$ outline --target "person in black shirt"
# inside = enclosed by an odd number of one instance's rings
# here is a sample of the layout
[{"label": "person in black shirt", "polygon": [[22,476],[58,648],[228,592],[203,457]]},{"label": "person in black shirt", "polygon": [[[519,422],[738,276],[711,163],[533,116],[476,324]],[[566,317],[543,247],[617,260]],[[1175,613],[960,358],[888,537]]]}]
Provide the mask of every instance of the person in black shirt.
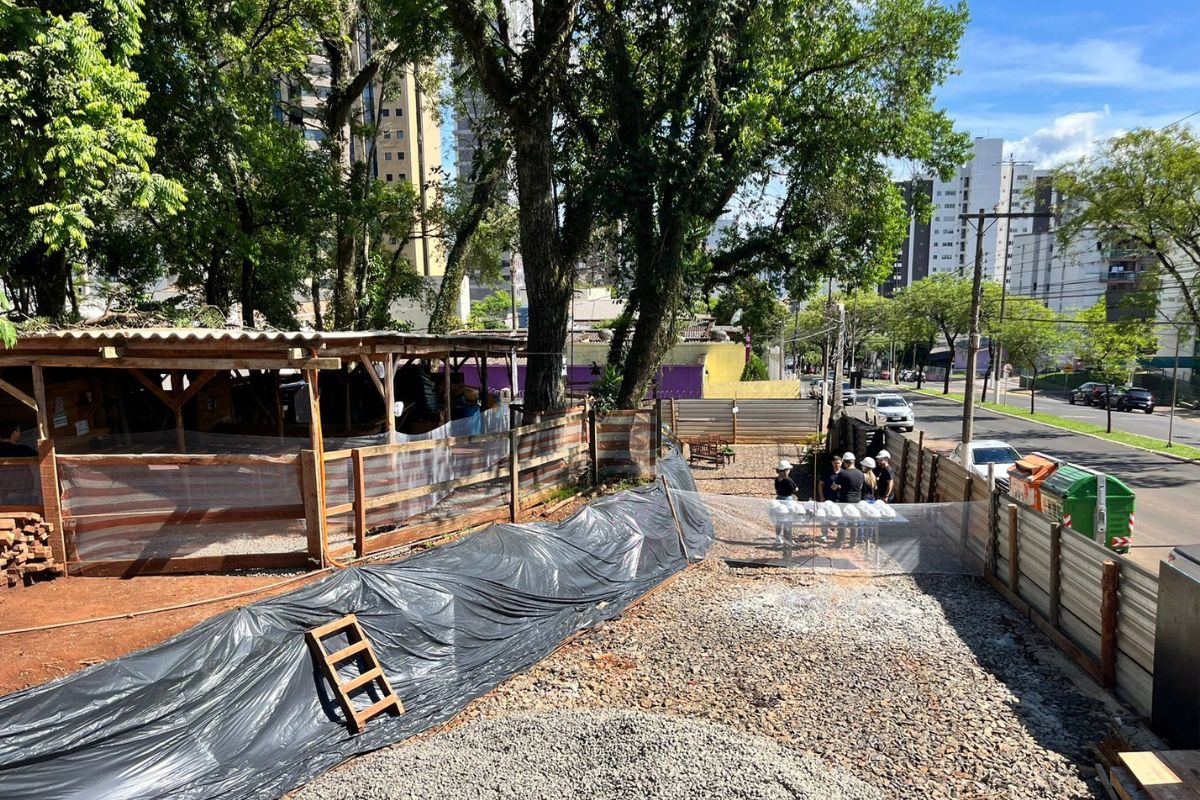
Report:
[{"label": "person in black shirt", "polygon": [[[859,503],[863,498],[863,491],[865,483],[865,475],[855,466],[855,457],[853,453],[848,452],[843,455],[843,468],[837,477],[837,481],[832,487],[839,492],[840,503]],[[853,529],[849,527],[843,527],[839,529],[838,542],[839,546],[853,547]]]},{"label": "person in black shirt", "polygon": [[834,453],[831,457],[831,462],[830,471],[824,475],[818,484],[818,500],[822,502],[828,500],[837,502],[839,499],[837,491],[832,488],[842,467],[842,457]]},{"label": "person in black shirt", "polygon": [[890,503],[894,502],[896,494],[895,474],[890,465],[890,453],[886,450],[881,450],[877,455],[878,465],[875,471],[877,482],[876,498]]},{"label": "person in black shirt", "polygon": [[20,443],[21,435],[20,424],[11,422],[2,422],[0,426],[0,458],[23,457],[38,457],[38,452],[29,446]]},{"label": "person in black shirt", "polygon": [[[792,464],[785,459],[780,461],[777,467],[777,473],[774,483],[777,502],[785,502],[798,498],[799,487],[790,476]],[[783,546],[785,538],[789,547],[792,542],[792,525],[786,513],[778,512],[775,521],[775,542],[776,546]]]}]

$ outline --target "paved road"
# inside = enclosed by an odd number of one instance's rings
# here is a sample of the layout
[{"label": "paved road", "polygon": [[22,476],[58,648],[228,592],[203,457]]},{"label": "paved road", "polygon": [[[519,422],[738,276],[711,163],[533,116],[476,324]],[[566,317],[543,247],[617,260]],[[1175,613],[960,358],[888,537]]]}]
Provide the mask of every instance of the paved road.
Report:
[{"label": "paved road", "polygon": [[[1135,536],[1131,555],[1135,561],[1156,571],[1158,561],[1166,556],[1172,546],[1183,543],[1200,543],[1200,525],[1197,521],[1197,508],[1200,503],[1200,464],[1182,463],[1148,452],[986,411],[976,411],[975,438],[994,438],[1006,440],[1023,453],[1039,451],[1119,477],[1134,489],[1137,498]],[[915,408],[918,427],[926,430],[926,444],[935,439],[934,446],[951,448],[961,437],[962,404],[907,392]],[[863,391],[864,396],[878,389],[870,388]]]},{"label": "paved road", "polygon": [[[1065,391],[1053,390],[1049,392],[1039,391],[1035,403],[1035,410],[1070,419],[1105,426],[1107,413],[1105,409],[1067,403]],[[1169,416],[1169,406],[1159,405],[1153,414],[1148,415],[1142,412],[1121,412],[1114,410],[1112,417],[1113,429],[1165,440],[1168,436]],[[1181,409],[1176,415],[1174,424],[1173,441],[1200,447],[1200,416],[1193,411]],[[1001,402],[1027,412],[1029,405],[1029,396],[1027,392],[1009,392],[1006,397],[1002,390]],[[951,382],[951,391],[962,394],[964,381],[959,380]],[[1162,404],[1165,399],[1156,395],[1156,399]],[[929,388],[941,389],[941,383]],[[992,393],[989,388],[988,401],[992,399]],[[1011,383],[1014,389],[1017,383],[1014,379]]]}]

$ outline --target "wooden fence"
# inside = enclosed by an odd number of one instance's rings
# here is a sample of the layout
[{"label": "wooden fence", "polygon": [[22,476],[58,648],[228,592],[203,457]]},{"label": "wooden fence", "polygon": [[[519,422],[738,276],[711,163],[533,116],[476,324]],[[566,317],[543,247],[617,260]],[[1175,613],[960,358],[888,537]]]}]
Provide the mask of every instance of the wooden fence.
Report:
[{"label": "wooden fence", "polygon": [[[661,443],[660,406],[599,416],[584,406],[505,430],[318,452],[310,449],[283,455],[61,455],[0,463],[12,473],[9,490],[0,495],[0,511],[37,511],[58,522],[55,552],[74,574],[123,575],[322,565],[494,522],[519,520],[564,486],[592,479],[653,474]],[[21,504],[10,503],[20,490]]]},{"label": "wooden fence", "polygon": [[814,399],[741,399],[671,400],[669,410],[671,427],[677,437],[684,440],[701,436],[714,436],[733,443],[751,444],[800,441],[813,435],[817,431],[820,400]]},{"label": "wooden fence", "polygon": [[884,447],[891,453],[897,474],[899,502],[964,502],[963,516],[944,515],[939,523],[943,533],[960,543],[963,561],[977,566],[982,576],[1098,681],[1147,717],[1152,707],[1154,646],[1158,587],[1158,577],[1125,557],[1021,504],[984,479],[924,446],[924,433],[907,434],[879,429],[865,422],[844,417],[836,430],[836,448],[851,448],[861,456],[874,455]]}]

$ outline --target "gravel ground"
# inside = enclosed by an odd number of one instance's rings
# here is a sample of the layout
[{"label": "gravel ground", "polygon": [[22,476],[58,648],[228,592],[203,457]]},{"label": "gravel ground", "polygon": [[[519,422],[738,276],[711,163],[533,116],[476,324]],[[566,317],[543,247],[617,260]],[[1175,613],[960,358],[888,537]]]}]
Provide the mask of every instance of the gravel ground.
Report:
[{"label": "gravel ground", "polygon": [[[335,793],[305,797],[439,797],[440,787],[462,788],[461,797],[574,797],[573,792],[625,791],[626,798],[647,794],[644,787],[612,786],[592,773],[594,764],[624,763],[633,777],[658,775],[653,789],[664,797],[769,797],[758,773],[784,768],[781,764],[832,780],[850,774],[888,798],[1098,798],[1087,744],[1102,735],[1115,707],[1082,679],[1073,683],[1060,654],[993,592],[973,578],[957,576],[859,578],[794,571],[735,570],[709,559],[616,621],[585,635],[469,707],[449,731],[421,738],[433,751],[405,745],[355,761],[348,769],[371,778],[322,777],[317,784]],[[773,739],[788,754],[816,759],[796,762],[754,747],[769,766],[734,770],[733,787],[711,792],[695,788],[687,774],[663,772],[657,749],[578,732],[597,721],[509,722],[507,728],[488,728],[495,720],[526,712],[623,710],[715,723],[746,735]],[[464,742],[491,741],[496,748],[515,731],[533,731],[503,769],[493,767],[493,755],[452,756]],[[425,783],[412,784],[408,795],[336,794],[389,784],[414,771],[431,776]],[[695,748],[703,764],[746,762],[746,752],[725,743]],[[633,743],[656,736],[662,722],[625,718]],[[440,772],[416,768],[433,752],[448,760]],[[541,795],[538,787],[562,785],[562,795]],[[494,776],[479,789],[476,772]],[[577,767],[561,777],[564,762]]]},{"label": "gravel ground", "polygon": [[626,800],[630,798],[744,798],[748,800],[876,800],[882,796],[877,790],[813,757],[782,746],[767,738],[742,734],[726,726],[643,712],[550,711],[519,713],[488,720],[354,762],[349,768],[325,774],[297,796],[305,800],[409,800],[507,800],[514,797],[529,800]]},{"label": "gravel ground", "polygon": [[773,482],[777,464],[784,457],[794,464],[799,463],[802,457],[800,445],[782,443],[768,445],[735,445],[736,463],[717,468],[702,464],[693,465],[692,470],[698,490],[703,493],[728,494],[755,497],[774,498]]}]

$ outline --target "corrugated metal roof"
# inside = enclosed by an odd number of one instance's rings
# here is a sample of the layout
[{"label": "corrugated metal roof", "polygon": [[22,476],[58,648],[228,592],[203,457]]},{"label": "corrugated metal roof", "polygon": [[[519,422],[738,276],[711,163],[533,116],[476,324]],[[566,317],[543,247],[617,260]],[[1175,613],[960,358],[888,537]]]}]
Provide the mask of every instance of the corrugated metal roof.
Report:
[{"label": "corrugated metal roof", "polygon": [[57,331],[46,331],[21,334],[17,346],[23,341],[58,341],[87,343],[98,342],[135,342],[158,343],[205,342],[233,342],[271,344],[283,344],[320,343],[341,344],[364,341],[422,344],[438,344],[448,342],[525,342],[524,334],[471,332],[443,335],[408,333],[389,331],[350,331],[328,332],[304,331],[268,331],[237,329],[173,328],[133,328],[127,329],[83,328]]}]

